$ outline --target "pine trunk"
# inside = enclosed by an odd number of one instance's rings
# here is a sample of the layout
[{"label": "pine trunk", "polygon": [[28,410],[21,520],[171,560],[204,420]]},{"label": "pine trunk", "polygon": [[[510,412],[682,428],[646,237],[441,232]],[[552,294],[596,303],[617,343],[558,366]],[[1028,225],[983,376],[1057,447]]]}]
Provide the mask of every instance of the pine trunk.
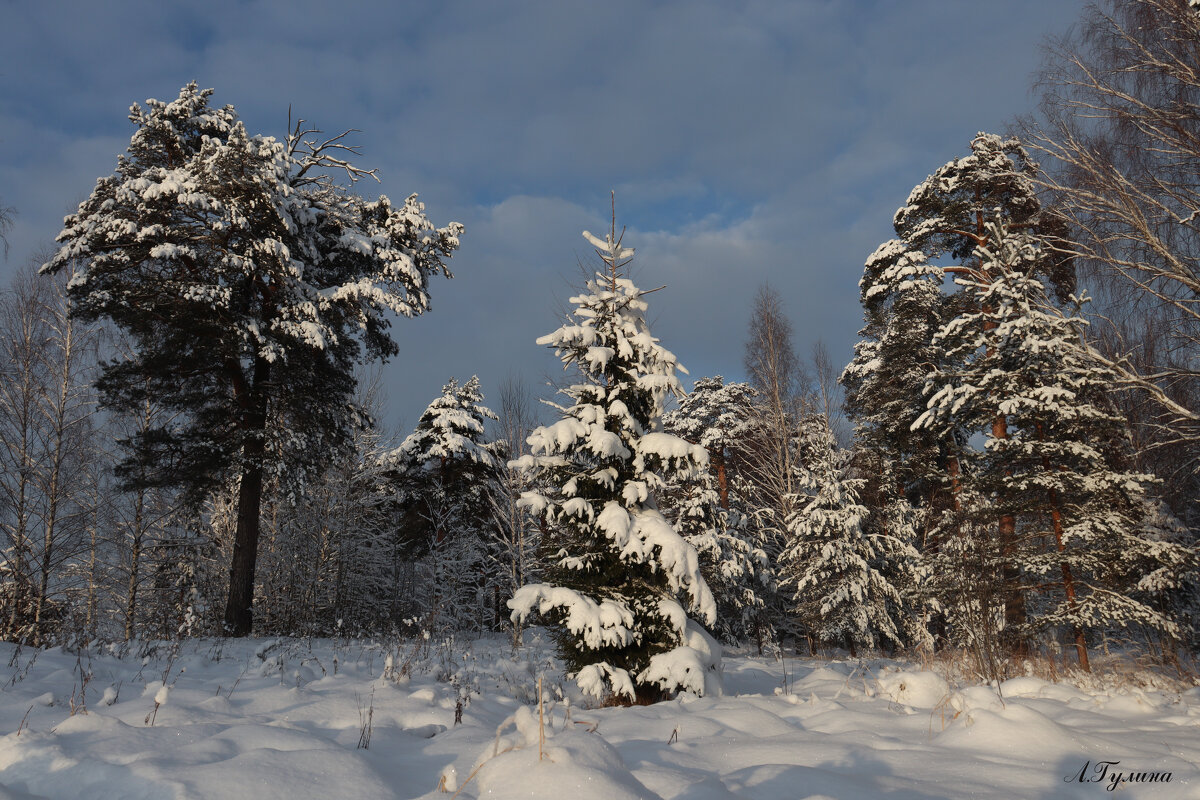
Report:
[{"label": "pine trunk", "polygon": [[[1014,515],[1009,513],[1000,515],[998,527],[998,541],[1002,564],[1001,570],[1003,586],[1005,630],[1009,631],[1020,628],[1026,621],[1025,599],[1020,586],[1020,574],[1013,562],[1016,548],[1016,528]],[[1007,419],[1004,414],[998,414],[993,418],[991,434],[994,439],[1001,441],[1009,438]],[[1028,643],[1021,637],[1012,643],[1014,655],[1025,657],[1028,653]],[[982,326],[986,335],[998,327],[997,322],[987,319]],[[985,355],[990,358],[994,353],[994,346],[989,335]],[[982,238],[983,228],[983,215],[979,214],[979,232]],[[992,309],[984,307],[984,314],[990,314]],[[1006,470],[1006,475],[1012,474]]]},{"label": "pine trunk", "polygon": [[[248,636],[251,632],[253,621],[252,609],[257,551],[260,528],[260,517],[263,477],[261,464],[248,463],[243,471],[239,491],[237,520],[230,576],[230,586],[225,618],[226,634],[233,636]],[[248,462],[256,453],[261,458],[262,442],[255,444],[248,442],[244,450]]]},{"label": "pine trunk", "polygon": [[[1073,615],[1077,613],[1077,604],[1074,578],[1069,564],[1065,558],[1060,563],[1068,609]],[[1073,624],[1073,634],[1080,666],[1085,672],[1090,672],[1090,665],[1084,632],[1078,624]],[[1065,550],[1062,533],[1061,514],[1058,507],[1056,492],[1051,491],[1052,505],[1052,517],[1058,553],[1062,554]]]},{"label": "pine trunk", "polygon": [[[1015,518],[1013,514],[1002,514],[999,520],[999,543],[1000,553],[1003,560],[1002,575],[1004,590],[1004,606],[1005,630],[1019,629],[1026,621],[1025,599],[1020,584],[1020,573],[1014,563],[1017,544]],[[995,439],[1002,440],[1008,438],[1007,422],[1004,415],[999,415],[993,421],[992,434]],[[1024,656],[1028,655],[1028,643],[1023,637],[1012,642],[1014,656]]]},{"label": "pine trunk", "polygon": [[243,418],[244,424],[243,466],[239,487],[236,528],[230,574],[230,585],[225,617],[226,634],[233,636],[249,636],[253,623],[253,597],[263,489],[267,401],[265,386],[269,378],[270,364],[261,358],[255,358],[254,379]]},{"label": "pine trunk", "polygon": [[710,450],[710,460],[715,466],[721,508],[728,511],[730,507],[729,503],[727,473],[725,461],[723,453],[715,453]]}]

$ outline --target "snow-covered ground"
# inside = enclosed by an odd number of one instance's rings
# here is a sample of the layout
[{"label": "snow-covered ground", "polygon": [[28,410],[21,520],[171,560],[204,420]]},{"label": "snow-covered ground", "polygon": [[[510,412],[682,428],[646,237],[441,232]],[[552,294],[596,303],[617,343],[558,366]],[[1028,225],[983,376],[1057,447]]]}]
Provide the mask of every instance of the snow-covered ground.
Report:
[{"label": "snow-covered ground", "polygon": [[[1114,773],[1170,773],[1168,781],[1119,784],[1125,798],[1200,798],[1200,689],[1081,688],[1029,678],[1011,679],[1000,688],[950,686],[937,674],[895,661],[835,661],[726,657],[724,697],[685,697],[648,707],[588,709],[563,683],[544,640],[533,634],[530,645],[516,653],[500,639],[469,643],[383,643],[283,640],[193,641],[151,648],[149,653],[34,651],[0,643],[0,798],[408,798],[541,797],[562,800],[640,798],[797,800],[801,798],[1081,798],[1110,796]],[[540,725],[535,702],[541,675],[546,699]]]}]

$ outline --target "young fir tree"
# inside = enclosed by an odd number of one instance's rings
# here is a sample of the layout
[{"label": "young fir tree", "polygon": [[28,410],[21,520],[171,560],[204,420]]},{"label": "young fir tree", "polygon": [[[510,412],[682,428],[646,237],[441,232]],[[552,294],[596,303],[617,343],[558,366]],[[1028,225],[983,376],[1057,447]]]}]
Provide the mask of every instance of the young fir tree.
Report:
[{"label": "young fir tree", "polygon": [[1118,573],[1129,576],[1128,583],[1135,583],[1131,597],[1144,603],[1178,624],[1179,631],[1160,633],[1164,661],[1173,661],[1180,646],[1193,653],[1200,648],[1200,551],[1191,532],[1162,500],[1150,500],[1146,505],[1141,534],[1145,547],[1127,555],[1116,568]]},{"label": "young fir tree", "polygon": [[137,129],[114,174],[98,180],[92,193],[67,220],[57,240],[63,245],[44,271],[74,270],[69,289],[74,313],[86,320],[109,319],[134,343],[135,358],[106,365],[99,385],[105,405],[119,412],[138,409],[149,396],[180,415],[175,424],[141,434],[123,472],[132,484],[138,462],[155,466],[139,481],[186,487],[195,502],[225,483],[237,485],[238,506],[225,621],[230,634],[250,633],[263,487],[272,474],[300,482],[346,444],[365,417],[353,403],[355,363],[392,356],[400,350],[388,331],[392,315],[415,316],[429,309],[428,279],[447,272],[444,262],[457,247],[461,225],[434,228],[414,195],[398,206],[383,197],[369,202],[333,179],[339,173],[353,181],[374,174],[347,161],[355,152],[339,135],[322,141],[298,123],[284,141],[249,135],[232,107],[210,107],[210,93],[190,84],[173,102],[148,101],[147,108],[133,106],[130,117]]},{"label": "young fir tree", "polygon": [[585,693],[652,700],[680,689],[702,693],[718,691],[719,645],[687,614],[694,613],[711,626],[716,614],[714,599],[701,573],[697,552],[659,511],[654,498],[671,483],[708,469],[706,450],[660,430],[666,395],[682,393],[675,358],[649,333],[644,295],[622,272],[634,253],[617,236],[615,221],[606,241],[584,232],[606,266],[573,302],[575,319],[537,342],[554,348],[566,367],[576,369],[580,381],[563,391],[572,403],[561,407],[562,419],[534,431],[528,440],[533,452],[518,463],[546,481],[548,491],[527,493],[522,501],[550,527],[544,541],[552,558],[544,573],[547,583],[523,586],[509,603],[515,620],[537,613],[558,628],[559,653]]},{"label": "young fir tree", "polygon": [[731,478],[740,441],[752,424],[754,390],[746,382],[725,384],[722,376],[696,380],[692,391],[681,400],[679,408],[663,416],[664,430],[705,448],[709,456],[710,469],[678,488],[673,517],[679,530],[698,551],[701,561],[701,570],[716,599],[718,615],[715,631],[730,644],[754,638],[762,648],[763,639],[769,634],[764,597],[774,586],[774,574],[762,545],[761,534],[754,525],[738,489],[740,484]]},{"label": "young fir tree", "polygon": [[[1116,380],[1111,371],[1097,362],[1082,343],[1085,323],[1080,316],[1066,316],[1053,306],[1030,266],[1040,262],[1042,245],[1037,237],[995,221],[987,223],[988,244],[978,248],[978,267],[958,281],[975,296],[975,311],[958,316],[938,335],[953,350],[963,353],[965,365],[953,373],[931,376],[929,409],[921,425],[954,416],[981,419],[1002,415],[1008,424],[1004,437],[990,431],[968,479],[973,491],[987,499],[987,514],[1016,519],[1016,541],[1000,541],[1001,555],[1022,574],[1022,590],[1031,595],[1025,603],[1027,622],[1013,634],[1021,636],[1050,629],[1065,631],[1075,646],[1081,666],[1088,670],[1087,631],[1140,625],[1174,632],[1175,624],[1130,594],[1137,585],[1116,566],[1134,555],[1151,560],[1151,546],[1140,534],[1147,490],[1154,478],[1122,468],[1133,459],[1125,420],[1116,415],[1106,393]],[[1155,547],[1158,559],[1178,559],[1182,554]]]},{"label": "young fir tree", "polygon": [[424,566],[428,574],[431,603],[442,623],[462,627],[481,627],[480,591],[485,574],[485,528],[490,522],[490,513],[500,464],[493,445],[485,441],[485,420],[496,420],[496,415],[482,403],[483,397],[477,376],[460,386],[453,377],[422,414],[414,430],[386,460],[399,472],[397,480],[405,510],[404,523],[428,548]]},{"label": "young fir tree", "polygon": [[844,645],[856,656],[858,646],[872,647],[885,642],[902,644],[901,628],[896,619],[902,603],[900,594],[880,569],[880,563],[914,559],[917,552],[892,536],[868,534],[865,528],[869,511],[858,499],[864,480],[850,476],[848,453],[839,449],[824,417],[816,414],[806,423],[807,487],[814,494],[788,519],[788,542],[781,556],[782,585],[794,602],[793,609],[813,640]]},{"label": "young fir tree", "polygon": [[[485,420],[496,420],[496,415],[482,403],[483,397],[478,377],[474,376],[461,386],[453,377],[443,387],[441,395],[430,403],[419,419],[415,429],[387,459],[403,472],[401,480],[408,478],[414,482],[412,491],[425,497],[425,505],[454,503],[456,511],[428,515],[431,541],[443,541],[454,527],[462,527],[468,523],[467,516],[484,517],[488,486],[500,465],[493,446],[486,441]],[[423,489],[430,474],[441,484],[431,495]]]}]

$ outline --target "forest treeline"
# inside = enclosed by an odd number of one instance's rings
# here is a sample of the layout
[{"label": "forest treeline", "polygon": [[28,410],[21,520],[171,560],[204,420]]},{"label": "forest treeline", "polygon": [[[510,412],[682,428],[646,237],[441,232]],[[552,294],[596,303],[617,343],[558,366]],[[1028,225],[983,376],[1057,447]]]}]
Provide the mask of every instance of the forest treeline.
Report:
[{"label": "forest treeline", "polygon": [[1200,647],[1200,381],[1200,16],[1183,0],[1110,0],[1049,46],[1037,89],[1042,104],[1007,135],[980,134],[914,188],[860,275],[864,322],[851,364],[837,369],[821,346],[800,358],[780,293],[762,286],[748,318],[742,381],[702,377],[685,393],[673,355],[650,334],[644,311],[656,299],[628,280],[632,252],[614,218],[607,238],[586,235],[601,261],[560,329],[538,341],[558,353],[571,377],[553,423],[539,425],[533,395],[516,379],[504,383],[490,408],[476,377],[452,376],[406,436],[385,433],[372,364],[398,352],[406,318],[428,310],[432,278],[447,277],[463,226],[432,224],[415,194],[399,204],[358,195],[357,151],[343,138],[295,125],[282,140],[247,134],[235,111],[192,83],[173,101],[134,106],[131,147],[66,222],[57,244],[0,297],[0,638],[33,644],[200,635],[360,635],[420,631],[519,631],[534,617],[558,627],[567,664],[591,689],[647,698],[679,687],[701,689],[709,637],[759,648],[965,652],[985,677],[1009,675],[1034,654],[1088,667],[1095,648],[1131,647],[1170,663]]}]

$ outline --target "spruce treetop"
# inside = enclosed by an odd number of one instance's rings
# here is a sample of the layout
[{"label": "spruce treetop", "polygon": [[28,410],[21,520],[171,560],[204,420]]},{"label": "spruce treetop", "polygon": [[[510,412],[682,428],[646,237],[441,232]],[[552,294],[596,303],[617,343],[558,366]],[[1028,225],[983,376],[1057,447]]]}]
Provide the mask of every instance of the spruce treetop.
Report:
[{"label": "spruce treetop", "polygon": [[416,428],[389,457],[401,463],[424,467],[450,461],[466,461],[488,467],[498,467],[500,463],[490,448],[483,443],[486,419],[497,420],[495,413],[482,404],[483,397],[478,376],[474,376],[461,386],[453,377],[443,387],[441,395],[431,402],[418,421]]}]

